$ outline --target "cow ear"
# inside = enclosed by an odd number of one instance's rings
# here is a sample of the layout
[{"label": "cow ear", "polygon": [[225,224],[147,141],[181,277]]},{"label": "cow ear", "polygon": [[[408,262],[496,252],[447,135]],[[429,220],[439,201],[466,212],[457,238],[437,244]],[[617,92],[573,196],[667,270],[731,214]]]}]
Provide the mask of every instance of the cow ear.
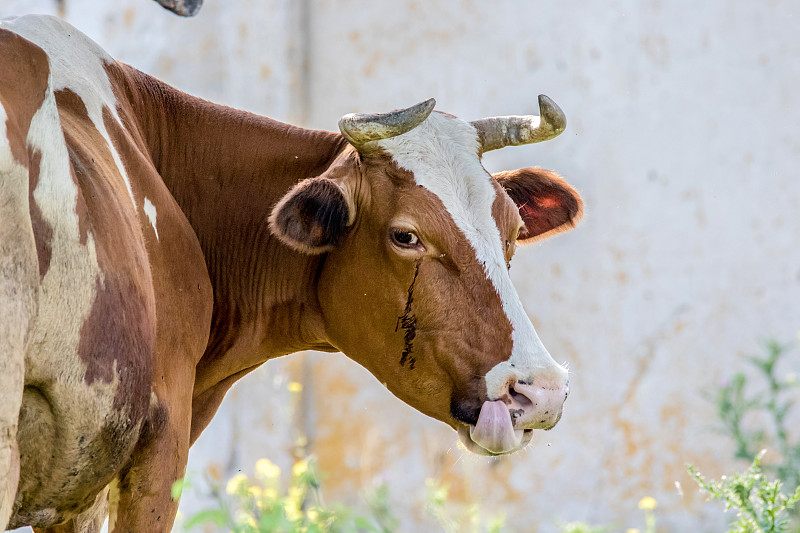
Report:
[{"label": "cow ear", "polygon": [[303,180],[289,190],[273,209],[269,219],[270,229],[283,243],[300,252],[308,254],[319,254],[332,250],[343,236],[351,222],[350,208],[344,191],[334,180],[324,177],[317,177]]},{"label": "cow ear", "polygon": [[518,240],[524,244],[536,241],[573,228],[583,215],[583,203],[577,191],[553,171],[533,167],[497,173],[493,175],[517,205],[524,224]]}]

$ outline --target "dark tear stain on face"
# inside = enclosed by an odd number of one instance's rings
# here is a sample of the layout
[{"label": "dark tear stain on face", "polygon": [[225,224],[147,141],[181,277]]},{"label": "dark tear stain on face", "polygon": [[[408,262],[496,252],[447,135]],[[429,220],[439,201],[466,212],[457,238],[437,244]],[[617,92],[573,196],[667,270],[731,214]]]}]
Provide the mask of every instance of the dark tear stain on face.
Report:
[{"label": "dark tear stain on face", "polygon": [[397,320],[395,331],[401,328],[404,330],[404,349],[400,361],[400,366],[405,366],[407,361],[409,364],[409,371],[415,368],[416,359],[413,354],[413,341],[416,335],[416,317],[411,311],[411,305],[413,301],[413,293],[414,287],[419,271],[421,261],[417,261],[415,267],[415,272],[411,284],[408,289],[408,294],[407,301],[403,315],[399,316]]}]

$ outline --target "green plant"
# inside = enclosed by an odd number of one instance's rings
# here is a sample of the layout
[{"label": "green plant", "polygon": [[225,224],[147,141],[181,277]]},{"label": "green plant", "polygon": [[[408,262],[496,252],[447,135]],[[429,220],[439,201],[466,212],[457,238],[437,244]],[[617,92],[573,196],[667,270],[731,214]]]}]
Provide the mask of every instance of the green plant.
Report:
[{"label": "green plant", "polygon": [[[778,533],[790,531],[800,533],[799,507],[800,495],[800,442],[793,442],[786,418],[794,407],[798,397],[795,392],[800,384],[793,372],[779,378],[777,367],[792,351],[791,347],[772,341],[765,343],[765,356],[750,357],[749,361],[756,369],[761,382],[751,383],[744,372],[736,373],[728,383],[718,389],[714,398],[718,416],[726,433],[732,438],[736,446],[735,457],[753,462],[747,470],[729,477],[723,476],[720,482],[708,481],[692,465],[688,466],[689,472],[712,498],[724,501],[727,509],[737,509],[737,518],[728,533]],[[643,497],[638,506],[645,511],[645,533],[655,533],[655,500]],[[560,533],[600,533],[610,529],[577,522],[560,525]],[[777,458],[770,463],[762,464],[763,451],[759,452],[766,445],[775,445]],[[752,428],[752,422],[760,422],[767,425]],[[768,475],[776,479],[770,482]]]},{"label": "green plant", "polygon": [[[794,406],[797,396],[790,394],[798,389],[798,381],[794,373],[789,373],[782,379],[778,377],[776,370],[778,363],[791,351],[789,347],[770,340],[765,346],[766,355],[762,357],[752,357],[748,360],[758,371],[763,390],[755,393],[749,391],[747,376],[743,373],[736,373],[728,384],[718,389],[715,400],[718,415],[726,432],[734,441],[736,446],[735,457],[752,462],[762,448],[775,448],[779,455],[775,462],[763,465],[762,469],[778,478],[791,491],[800,485],[800,442],[791,442],[787,424],[787,415]],[[768,428],[751,429],[744,423],[747,416],[755,420],[769,420]]]},{"label": "green plant", "polygon": [[800,486],[789,496],[782,492],[782,482],[778,480],[770,482],[765,477],[761,463],[765,450],[755,456],[751,466],[744,473],[736,473],[731,477],[723,476],[719,482],[707,481],[692,465],[688,467],[689,471],[701,487],[714,498],[724,502],[727,509],[737,509],[737,520],[731,524],[730,533],[780,533],[790,531],[790,522],[789,513],[800,500]]},{"label": "green plant", "polygon": [[[792,349],[773,340],[765,343],[765,356],[750,357],[749,361],[756,369],[761,382],[754,385],[758,392],[752,392],[753,385],[744,372],[736,373],[727,384],[718,389],[715,398],[718,416],[725,431],[735,442],[735,458],[753,461],[746,471],[722,478],[720,482],[709,482],[690,464],[689,471],[703,489],[716,499],[724,501],[727,509],[737,508],[737,521],[732,524],[733,532],[772,532],[794,531],[800,533],[800,526],[797,522],[797,503],[800,498],[800,442],[792,442],[787,426],[787,415],[794,406],[797,396],[790,393],[799,386],[795,374],[791,372],[781,379],[777,372],[777,366]],[[766,445],[776,449],[777,459],[769,463],[762,464]],[[753,427],[752,422],[761,422],[761,426]],[[776,480],[767,480],[767,473]]]},{"label": "green plant", "polygon": [[[616,529],[612,526],[593,526],[583,522],[571,522],[569,523],[563,523],[559,525],[559,533],[609,533]],[[639,509],[643,510],[645,517],[645,526],[644,533],[656,533],[656,523],[655,510],[657,506],[656,500],[652,497],[646,496],[639,501],[638,505]],[[643,533],[638,528],[627,528],[624,533]]]},{"label": "green plant", "polygon": [[611,528],[607,526],[594,526],[581,522],[571,522],[559,525],[560,533],[607,533],[611,531]]},{"label": "green plant", "polygon": [[391,509],[389,488],[386,483],[381,483],[372,489],[364,492],[364,496],[371,514],[379,526],[380,533],[391,533],[395,531],[399,528],[399,521],[396,517]]},{"label": "green plant", "polygon": [[[398,523],[388,507],[388,494],[385,488],[378,487],[370,501],[371,516],[362,516],[352,508],[341,505],[326,505],[322,497],[320,478],[313,459],[300,460],[294,464],[289,484],[283,490],[280,469],[267,459],[260,459],[256,465],[255,474],[252,478],[240,473],[231,478],[226,484],[224,490],[221,484],[210,478],[206,481],[217,506],[199,512],[189,517],[184,524],[184,529],[188,530],[204,524],[211,524],[233,533],[356,533],[364,532],[389,533]],[[173,497],[178,496],[189,484],[180,479],[173,487]]]},{"label": "green plant", "polygon": [[426,510],[439,524],[446,532],[495,533],[501,533],[509,531],[505,528],[505,516],[502,512],[486,516],[485,509],[477,502],[465,504],[456,504],[449,500],[449,485],[433,479],[426,479],[427,491]]}]

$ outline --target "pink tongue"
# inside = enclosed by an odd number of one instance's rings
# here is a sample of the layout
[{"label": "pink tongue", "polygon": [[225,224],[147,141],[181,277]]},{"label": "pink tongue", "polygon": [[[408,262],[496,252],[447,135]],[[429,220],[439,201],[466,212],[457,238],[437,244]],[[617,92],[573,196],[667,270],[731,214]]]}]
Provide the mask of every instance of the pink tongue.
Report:
[{"label": "pink tongue", "polygon": [[505,404],[499,401],[486,401],[482,406],[476,426],[470,426],[470,437],[473,442],[492,453],[506,453],[519,447],[523,434],[523,430],[513,430],[510,414]]}]

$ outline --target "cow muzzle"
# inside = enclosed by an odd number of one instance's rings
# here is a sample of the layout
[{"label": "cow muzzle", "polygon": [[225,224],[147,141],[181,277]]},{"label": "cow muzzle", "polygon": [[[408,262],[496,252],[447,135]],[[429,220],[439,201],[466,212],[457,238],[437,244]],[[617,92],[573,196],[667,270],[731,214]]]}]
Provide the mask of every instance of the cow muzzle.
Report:
[{"label": "cow muzzle", "polygon": [[468,450],[481,455],[493,455],[508,454],[523,448],[531,441],[533,429],[551,430],[561,418],[564,402],[569,393],[568,381],[559,387],[549,388],[532,385],[524,382],[518,382],[508,388],[507,393],[497,400],[483,402],[477,421],[474,425],[464,426],[459,429],[459,437]]}]

